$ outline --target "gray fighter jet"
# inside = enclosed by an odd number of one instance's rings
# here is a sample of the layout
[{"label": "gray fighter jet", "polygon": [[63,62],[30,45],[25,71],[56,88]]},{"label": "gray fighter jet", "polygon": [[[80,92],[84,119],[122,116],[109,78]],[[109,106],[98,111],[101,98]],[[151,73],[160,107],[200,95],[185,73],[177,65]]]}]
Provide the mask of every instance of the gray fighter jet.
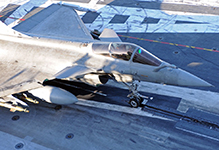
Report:
[{"label": "gray fighter jet", "polygon": [[[73,8],[56,4],[54,4],[27,19],[14,28],[15,30],[9,28],[1,22],[0,27],[0,46],[1,44],[0,53],[0,88],[1,106],[9,108],[13,111],[21,111],[28,112],[26,108],[17,107],[18,103],[22,105],[24,104],[16,98],[36,102],[23,93],[27,91],[33,95],[42,99],[48,102],[63,105],[72,104],[78,100],[74,95],[67,91],[58,87],[48,86],[43,85],[44,81],[56,79],[83,82],[91,85],[106,84],[108,80],[112,80],[123,83],[132,91],[131,100],[130,104],[135,108],[140,104],[141,99],[136,90],[136,84],[128,84],[136,80],[181,86],[212,86],[209,83],[173,65],[158,58],[143,48],[135,44],[122,42],[115,32],[110,29],[105,29],[99,37],[100,40],[94,40],[89,32]],[[15,94],[17,98],[9,96]],[[13,104],[9,105],[10,101]]]}]

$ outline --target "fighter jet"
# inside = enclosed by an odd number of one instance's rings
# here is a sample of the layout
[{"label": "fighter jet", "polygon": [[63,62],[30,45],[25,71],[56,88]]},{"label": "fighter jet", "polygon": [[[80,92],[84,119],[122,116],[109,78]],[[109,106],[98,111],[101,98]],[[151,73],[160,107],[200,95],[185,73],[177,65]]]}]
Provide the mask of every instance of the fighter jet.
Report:
[{"label": "fighter jet", "polygon": [[[19,107],[14,107],[15,103],[10,107],[4,103],[9,95],[22,95],[23,99],[31,99],[23,95],[26,91],[39,98],[47,102],[62,105],[68,105],[76,102],[77,98],[71,93],[61,88],[45,85],[44,82],[50,80],[59,79],[59,81],[76,81],[85,83],[91,85],[107,84],[108,80],[113,80],[116,82],[120,82],[129,87],[132,93],[130,97],[130,104],[134,107],[138,107],[141,101],[141,97],[136,90],[136,84],[129,84],[136,80],[180,86],[212,86],[209,83],[171,64],[160,59],[149,52],[144,48],[132,43],[122,42],[115,32],[110,29],[105,29],[98,38],[99,40],[94,39],[79,17],[74,9],[68,6],[64,6],[59,4],[54,4],[27,19],[12,29],[8,28],[5,24],[0,23],[0,70],[0,88],[1,106],[9,108],[13,108],[13,111],[20,111],[29,112]],[[15,96],[13,100],[18,104],[22,104]]]}]

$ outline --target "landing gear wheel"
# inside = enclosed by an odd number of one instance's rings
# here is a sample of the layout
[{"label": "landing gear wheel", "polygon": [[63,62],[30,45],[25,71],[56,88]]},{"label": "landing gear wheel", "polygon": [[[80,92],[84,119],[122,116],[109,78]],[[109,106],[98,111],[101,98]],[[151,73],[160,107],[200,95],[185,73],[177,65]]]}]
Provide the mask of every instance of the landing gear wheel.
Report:
[{"label": "landing gear wheel", "polygon": [[140,103],[138,99],[130,99],[129,104],[132,106],[130,107],[136,108],[140,106]]}]

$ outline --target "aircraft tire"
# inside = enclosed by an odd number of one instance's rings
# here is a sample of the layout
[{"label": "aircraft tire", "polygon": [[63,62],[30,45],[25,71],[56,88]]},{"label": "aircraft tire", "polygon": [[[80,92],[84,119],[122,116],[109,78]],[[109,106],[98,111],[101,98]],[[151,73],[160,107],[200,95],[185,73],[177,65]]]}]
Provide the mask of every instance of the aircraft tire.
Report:
[{"label": "aircraft tire", "polygon": [[138,99],[133,99],[135,98],[131,99],[130,99],[129,103],[131,107],[136,108],[140,106],[140,103]]}]

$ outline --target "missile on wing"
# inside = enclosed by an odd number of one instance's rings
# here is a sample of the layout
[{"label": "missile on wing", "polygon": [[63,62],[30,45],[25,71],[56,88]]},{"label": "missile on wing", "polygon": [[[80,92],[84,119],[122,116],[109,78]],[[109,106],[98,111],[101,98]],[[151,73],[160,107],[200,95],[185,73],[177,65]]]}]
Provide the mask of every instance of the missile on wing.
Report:
[{"label": "missile on wing", "polygon": [[59,105],[63,105],[72,104],[78,101],[76,97],[74,95],[67,91],[63,89],[56,87],[48,86],[44,86],[44,87],[28,91],[30,93],[34,96],[46,101],[46,102],[51,103],[57,104]]},{"label": "missile on wing", "polygon": [[[28,105],[24,102],[16,98],[11,95],[5,97],[1,98],[0,99],[0,106],[2,107],[9,108],[11,112],[19,111],[22,112],[29,112],[28,108],[27,110]],[[22,105],[26,108],[24,108],[20,106],[18,106],[18,104]]]},{"label": "missile on wing", "polygon": [[28,97],[25,97],[25,100],[35,104],[39,104],[39,101],[36,100]]},{"label": "missile on wing", "polygon": [[0,102],[0,106],[2,107],[9,108],[11,112],[19,111],[22,112],[28,112],[30,111],[26,108],[23,108],[20,106],[13,104],[12,104],[5,102]]},{"label": "missile on wing", "polygon": [[19,99],[24,101],[28,101],[35,104],[39,104],[39,101],[36,100],[27,96],[25,93],[17,93],[19,94],[14,94],[12,95]]}]

